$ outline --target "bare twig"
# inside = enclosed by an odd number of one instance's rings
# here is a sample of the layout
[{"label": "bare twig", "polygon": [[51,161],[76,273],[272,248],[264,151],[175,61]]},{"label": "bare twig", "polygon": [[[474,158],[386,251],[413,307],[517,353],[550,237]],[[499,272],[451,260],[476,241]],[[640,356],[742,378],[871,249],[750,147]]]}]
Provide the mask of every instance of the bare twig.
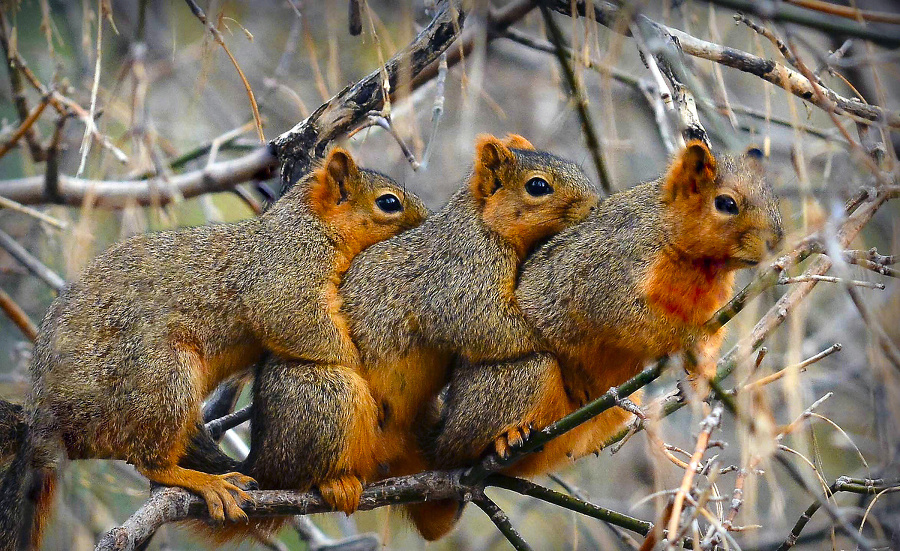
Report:
[{"label": "bare twig", "polygon": [[565,51],[562,34],[548,9],[542,5],[541,12],[552,42],[555,46],[558,60],[563,72],[570,92],[574,99],[576,110],[580,118],[582,129],[600,181],[600,186],[606,194],[610,194],[614,191],[604,159],[600,142],[593,125],[588,109],[587,99],[571,65],[570,60]]},{"label": "bare twig", "polygon": [[482,509],[514,548],[518,551],[530,551],[531,547],[527,543],[512,525],[506,513],[489,498],[483,494],[473,499],[473,500],[478,507]]},{"label": "bare twig", "polygon": [[[268,148],[260,148],[254,152],[234,160],[220,162],[203,169],[169,177],[168,185],[159,185],[156,180],[130,181],[113,181],[91,180],[59,175],[58,186],[61,203],[79,206],[89,192],[95,197],[99,206],[113,208],[121,208],[134,204],[146,206],[156,204],[165,205],[173,200],[175,192],[186,198],[212,192],[229,190],[237,184],[256,179],[267,179],[269,171],[276,166],[277,160]],[[35,204],[54,202],[46,194],[43,175],[13,180],[0,181],[0,195],[23,204]]]},{"label": "bare twig", "polygon": [[28,316],[26,312],[2,289],[0,289],[0,307],[10,319],[22,332],[29,340],[33,341],[37,338],[38,328]]},{"label": "bare twig", "polygon": [[894,255],[880,255],[874,247],[868,251],[850,250],[843,251],[843,257],[844,261],[850,264],[855,264],[872,271],[884,275],[894,277],[900,277],[897,270],[889,267],[897,263],[897,257]]},{"label": "bare twig", "polygon": [[39,104],[32,110],[6,143],[0,145],[0,159],[10,151],[22,137],[26,135],[31,128],[43,112],[49,102],[49,96],[45,96]]},{"label": "bare twig", "polygon": [[413,87],[416,78],[445,51],[459,35],[464,16],[455,2],[445,1],[441,5],[431,23],[418,35],[414,41],[388,60],[384,68],[376,70],[360,81],[339,93],[317,109],[312,115],[271,142],[281,163],[282,191],[288,189],[308,168],[313,159],[323,156],[328,144],[338,136],[364,122],[371,111],[381,111],[385,101],[382,75],[386,73],[391,81],[390,89],[396,91],[401,72],[413,76]]},{"label": "bare twig", "polygon": [[39,211],[2,196],[0,196],[0,208],[5,208],[25,214],[48,224],[58,229],[63,230],[68,228],[68,224]]},{"label": "bare twig", "polygon": [[32,274],[36,276],[57,292],[61,291],[65,286],[65,282],[63,279],[30,253],[10,236],[6,233],[0,230],[0,248],[4,249],[14,258],[29,270]]},{"label": "bare twig", "polygon": [[859,287],[864,287],[884,290],[886,286],[882,283],[857,280],[847,280],[832,276],[816,275],[802,275],[804,276],[789,277],[781,276],[776,283],[779,285],[784,285],[814,281],[837,283]]},{"label": "bare twig", "polygon": [[99,82],[101,69],[102,47],[102,37],[103,21],[99,14],[104,10],[102,0],[98,0],[98,13],[96,47],[95,56],[96,56],[93,82],[91,90],[91,98],[89,112],[87,116],[84,120],[86,126],[80,149],[81,155],[79,166],[76,172],[76,176],[81,176],[85,169],[87,160],[90,150],[92,132],[96,129],[95,116],[97,112],[96,107],[99,88]]},{"label": "bare twig", "polygon": [[787,3],[792,4],[808,9],[822,12],[827,14],[840,16],[848,19],[895,24],[900,24],[900,14],[876,11],[864,10],[854,7],[841,5],[821,0],[783,0]]},{"label": "bare twig", "polygon": [[197,4],[194,0],[185,0],[192,12],[208,30],[211,34],[216,42],[221,46],[235,68],[245,88],[252,111],[258,134],[261,144],[266,142],[262,126],[262,121],[254,94],[250,85],[247,79],[239,65],[225,43],[224,39],[218,29],[208,21],[205,13]]},{"label": "bare twig", "polygon": [[848,492],[863,495],[873,495],[888,488],[898,487],[898,482],[887,483],[883,480],[853,479],[849,477],[843,476],[836,479],[834,483],[825,490],[824,494],[815,501],[805,510],[792,529],[786,540],[778,547],[777,551],[786,551],[791,548],[797,543],[801,533],[812,517],[828,499],[838,492]]},{"label": "bare twig", "polygon": [[[682,31],[656,23],[643,16],[637,16],[676,38],[681,49],[685,54],[708,60],[755,75],[813,104],[825,109],[827,108],[816,95],[809,80],[801,74],[779,63],[756,56],[747,52],[705,41]],[[846,98],[829,89],[824,89],[825,96],[838,106],[842,114],[846,114],[855,120],[871,124],[885,124],[891,128],[900,128],[900,113]],[[622,32],[614,23],[617,19],[620,8],[606,2],[592,1],[595,19],[615,32]],[[564,14],[571,15],[573,2],[566,0],[544,0],[543,3]],[[585,16],[588,4],[585,0],[578,0],[574,2],[576,14]]]},{"label": "bare twig", "polygon": [[45,154],[40,145],[40,138],[34,126],[24,124],[29,117],[29,110],[20,71],[21,65],[17,63],[16,56],[10,44],[10,32],[4,11],[0,9],[0,46],[3,50],[15,107],[24,131],[24,136],[33,160],[38,161],[43,160]]},{"label": "bare twig", "polygon": [[206,429],[214,440],[218,440],[225,432],[245,422],[251,418],[252,412],[252,405],[248,405],[243,408],[206,423]]},{"label": "bare twig", "polygon": [[795,370],[802,373],[806,371],[807,367],[836,352],[840,351],[843,347],[839,342],[820,352],[804,361],[792,366],[787,367],[777,372],[742,386],[741,390],[747,390],[767,385],[780,379],[787,373]]},{"label": "bare twig", "polygon": [[[698,437],[694,452],[689,463],[675,498],[668,522],[667,531],[670,538],[674,538],[679,532],[678,528],[682,509],[686,497],[692,486],[693,480],[701,459],[708,448],[708,444],[713,430],[718,427],[721,421],[721,416],[724,406],[718,402],[701,424],[701,432]],[[669,541],[669,548],[673,546],[675,542]]]}]

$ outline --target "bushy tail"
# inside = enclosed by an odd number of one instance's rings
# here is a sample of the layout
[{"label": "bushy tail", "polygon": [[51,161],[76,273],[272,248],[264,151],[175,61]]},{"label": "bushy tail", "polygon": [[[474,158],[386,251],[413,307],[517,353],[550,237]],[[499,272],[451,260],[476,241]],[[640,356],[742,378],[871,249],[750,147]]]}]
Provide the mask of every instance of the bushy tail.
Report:
[{"label": "bushy tail", "polygon": [[13,551],[39,548],[51,505],[56,484],[56,473],[52,467],[34,468],[35,444],[30,434],[23,409],[19,406],[0,400],[0,448],[3,460],[13,457],[0,483],[0,551]]},{"label": "bushy tail", "polygon": [[435,501],[405,505],[406,512],[414,523],[421,536],[428,541],[436,541],[451,531],[455,526],[461,515],[464,504],[453,500],[439,500]]}]

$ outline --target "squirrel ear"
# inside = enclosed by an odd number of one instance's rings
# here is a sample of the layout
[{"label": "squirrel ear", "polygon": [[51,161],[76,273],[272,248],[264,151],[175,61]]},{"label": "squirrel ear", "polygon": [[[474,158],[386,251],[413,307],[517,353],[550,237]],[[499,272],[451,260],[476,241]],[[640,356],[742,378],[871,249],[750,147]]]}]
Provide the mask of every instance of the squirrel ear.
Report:
[{"label": "squirrel ear", "polygon": [[358,168],[350,153],[343,148],[335,147],[329,154],[324,164],[323,175],[323,183],[332,197],[334,203],[339,204],[347,200],[349,196],[357,191],[355,184],[357,180]]},{"label": "squirrel ear", "polygon": [[752,170],[758,173],[763,173],[765,169],[765,155],[762,150],[754,146],[750,146],[744,153],[743,157],[746,164]]},{"label": "squirrel ear", "polygon": [[717,172],[715,159],[708,148],[702,141],[694,140],[687,144],[684,150],[678,154],[671,164],[666,177],[664,188],[663,198],[666,202],[673,200],[682,194],[686,196],[699,193],[715,182]]},{"label": "squirrel ear", "polygon": [[495,193],[502,185],[504,168],[511,165],[515,162],[515,156],[503,142],[493,135],[484,134],[477,137],[476,146],[474,172],[470,182],[470,187],[473,194],[477,199],[481,200]]},{"label": "squirrel ear", "polygon": [[508,148],[524,150],[536,150],[529,140],[520,135],[510,133],[504,138],[503,142]]}]

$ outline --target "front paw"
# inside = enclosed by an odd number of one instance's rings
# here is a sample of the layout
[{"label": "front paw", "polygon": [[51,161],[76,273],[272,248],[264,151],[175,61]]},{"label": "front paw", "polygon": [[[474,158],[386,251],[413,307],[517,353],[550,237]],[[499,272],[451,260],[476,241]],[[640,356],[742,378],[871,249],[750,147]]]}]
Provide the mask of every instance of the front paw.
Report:
[{"label": "front paw", "polygon": [[495,451],[501,459],[507,459],[514,450],[522,447],[530,437],[532,433],[532,424],[528,423],[521,426],[513,427],[509,429],[494,440]]}]

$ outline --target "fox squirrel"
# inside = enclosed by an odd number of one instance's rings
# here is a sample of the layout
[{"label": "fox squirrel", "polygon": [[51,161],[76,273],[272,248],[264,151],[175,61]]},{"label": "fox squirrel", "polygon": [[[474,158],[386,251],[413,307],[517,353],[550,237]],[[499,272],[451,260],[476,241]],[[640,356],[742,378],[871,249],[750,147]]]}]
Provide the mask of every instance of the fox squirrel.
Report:
[{"label": "fox squirrel", "polygon": [[[484,134],[477,139],[474,167],[467,181],[443,208],[420,226],[371,247],[356,258],[341,283],[342,309],[361,356],[361,370],[341,369],[321,362],[298,369],[286,361],[269,362],[257,371],[250,455],[239,470],[256,478],[262,487],[306,489],[341,472],[340,485],[326,488],[329,493],[337,491],[342,511],[351,512],[357,508],[364,481],[421,471],[425,465],[413,436],[424,407],[447,382],[447,369],[456,353],[475,361],[514,359],[538,350],[539,341],[517,305],[514,293],[519,267],[539,242],[586,217],[599,201],[595,190],[579,166],[534,148],[523,136],[509,135],[504,140]],[[217,471],[230,467],[226,458]],[[410,507],[415,519],[419,506]]]},{"label": "fox squirrel", "polygon": [[[54,458],[62,448],[70,459],[100,458],[126,460],[153,483],[184,487],[205,499],[212,520],[248,520],[238,503],[248,497],[242,488],[254,481],[241,473],[207,474],[178,465],[199,422],[201,400],[224,379],[250,367],[267,352],[284,358],[333,364],[354,364],[359,358],[341,314],[337,287],[352,258],[368,246],[421,223],[427,211],[421,201],[384,175],[357,167],[349,152],[335,147],[323,162],[258,219],[136,236],[107,250],[93,261],[78,280],[66,288],[48,309],[35,345],[27,436],[4,480],[0,516],[28,516],[29,501],[36,503],[32,531],[37,544],[54,478]],[[15,529],[0,534],[2,550],[14,545]],[[17,521],[0,518],[0,526],[7,529]],[[30,490],[25,483],[27,470],[34,470]]]},{"label": "fox squirrel", "polygon": [[[736,159],[722,158],[717,162],[703,142],[693,141],[675,157],[664,177],[609,196],[586,221],[557,235],[533,254],[523,268],[515,295],[520,306],[547,346],[544,351],[505,363],[460,361],[443,396],[439,421],[425,438],[431,468],[453,468],[471,464],[489,450],[504,456],[527,439],[532,429],[541,429],[637,374],[648,361],[681,350],[696,350],[700,375],[714,376],[715,358],[724,333],[703,334],[702,325],[732,296],[734,270],[758,264],[780,241],[784,233],[775,198],[764,178],[758,149]],[[528,455],[508,469],[509,474],[531,476],[548,472],[568,457],[579,457],[597,450],[631,415],[617,407],[548,443],[541,451]],[[420,532],[431,540],[453,528],[462,506],[438,501],[427,516],[416,519]]]}]

